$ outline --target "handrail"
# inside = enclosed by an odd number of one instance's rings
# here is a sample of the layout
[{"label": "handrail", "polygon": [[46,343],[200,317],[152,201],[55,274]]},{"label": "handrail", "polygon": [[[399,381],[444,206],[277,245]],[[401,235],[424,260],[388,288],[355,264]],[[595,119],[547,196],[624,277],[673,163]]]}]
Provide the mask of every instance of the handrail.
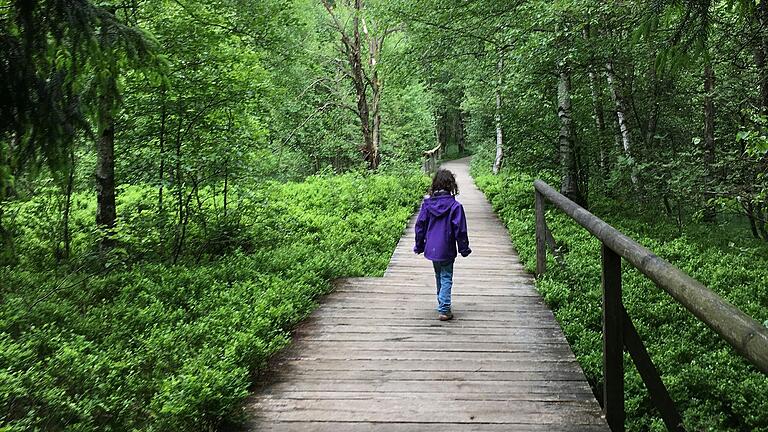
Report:
[{"label": "handrail", "polygon": [[540,275],[546,271],[546,251],[548,230],[544,215],[545,199],[564,212],[602,242],[603,269],[602,274],[603,298],[604,386],[604,409],[608,423],[614,432],[624,431],[623,380],[623,346],[628,349],[651,393],[651,397],[662,412],[662,417],[670,430],[683,430],[682,425],[667,392],[647,354],[621,302],[621,258],[625,259],[669,294],[695,316],[711,328],[751,363],[764,373],[768,374],[768,329],[699,282],[617,230],[558,192],[540,179],[534,182],[536,203],[536,238],[537,260],[536,272]]},{"label": "handrail", "polygon": [[425,172],[433,172],[437,170],[438,161],[442,156],[442,147],[440,143],[434,148],[423,152],[423,156],[426,158],[422,165],[422,170]]}]

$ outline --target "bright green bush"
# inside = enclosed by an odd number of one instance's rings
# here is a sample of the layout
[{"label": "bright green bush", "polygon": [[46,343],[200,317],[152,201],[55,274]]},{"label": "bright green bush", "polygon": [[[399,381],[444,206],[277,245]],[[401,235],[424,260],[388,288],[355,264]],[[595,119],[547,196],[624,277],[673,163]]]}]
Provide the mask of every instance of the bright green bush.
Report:
[{"label": "bright green bush", "polygon": [[[624,304],[681,413],[687,430],[706,431],[768,431],[768,378],[742,358],[712,331],[636,270],[625,264],[623,270]],[[768,320],[768,256],[765,244],[740,238],[738,248],[728,232],[720,232],[711,225],[689,225],[681,235],[674,224],[659,220],[648,222],[636,213],[616,211],[617,203],[599,200],[593,203],[593,212],[610,224],[671,262],[759,321]],[[547,221],[558,243],[565,246],[565,266],[561,268],[549,255],[547,274],[537,281],[537,288],[554,312],[590,383],[600,400],[602,376],[600,261],[600,242],[559,210],[548,210]],[[533,177],[507,171],[498,176],[491,175],[476,164],[473,168],[475,179],[509,229],[512,240],[529,272],[535,269],[535,218],[533,208]],[[625,354],[625,383],[628,431],[666,431],[651,404],[647,391],[629,357]]]},{"label": "bright green bush", "polygon": [[[157,225],[173,223],[173,215],[156,213],[157,194],[149,187],[129,186],[120,195],[121,226],[118,236],[123,253],[109,272],[72,269],[70,274],[44,268],[49,264],[52,246],[44,229],[32,216],[46,213],[46,197],[19,205],[16,229],[20,233],[21,264],[0,269],[3,301],[0,305],[0,409],[3,431],[60,430],[83,431],[176,431],[205,430],[230,422],[247,393],[252,375],[264,366],[268,357],[288,342],[290,329],[313,309],[317,296],[328,291],[331,278],[381,275],[407,221],[426,187],[426,176],[388,176],[349,174],[341,176],[312,177],[301,183],[268,183],[253,189],[232,190],[230,217],[226,220],[190,223],[186,253],[176,266],[167,264],[167,240]],[[82,195],[75,199],[73,221],[84,234],[73,241],[73,249],[83,256],[96,237],[92,224],[93,204]],[[201,217],[215,209],[206,195]],[[225,239],[230,243],[211,247],[217,239]]]}]

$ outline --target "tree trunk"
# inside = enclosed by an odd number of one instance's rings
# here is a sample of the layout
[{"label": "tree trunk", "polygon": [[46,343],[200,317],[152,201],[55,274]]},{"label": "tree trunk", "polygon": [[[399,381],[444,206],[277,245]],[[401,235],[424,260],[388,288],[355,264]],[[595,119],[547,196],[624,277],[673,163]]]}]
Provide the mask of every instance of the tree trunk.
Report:
[{"label": "tree trunk", "polygon": [[373,35],[369,34],[365,21],[363,19],[363,30],[369,42],[369,53],[370,85],[372,94],[371,101],[372,124],[370,158],[369,165],[373,169],[377,168],[380,162],[381,126],[381,114],[380,105],[382,90],[382,85],[381,80],[378,74],[378,61],[380,53],[380,47],[378,39]]},{"label": "tree trunk", "polygon": [[68,259],[71,253],[71,236],[69,223],[71,211],[72,198],[75,176],[75,157],[73,149],[70,153],[70,164],[65,193],[65,203],[62,216],[62,234],[64,245],[64,249],[61,258]]},{"label": "tree trunk", "polygon": [[436,145],[441,151],[445,148],[446,144],[444,129],[443,124],[443,117],[438,115],[435,119]]},{"label": "tree trunk", "polygon": [[[381,119],[380,111],[381,83],[377,72],[379,55],[385,37],[377,39],[375,35],[369,35],[365,20],[361,18],[363,10],[362,0],[354,0],[354,9],[352,13],[352,38],[347,34],[346,25],[334,13],[335,2],[328,0],[322,0],[323,5],[332,19],[335,27],[341,37],[343,51],[350,68],[348,72],[352,80],[355,91],[357,106],[356,113],[360,121],[361,133],[363,140],[363,144],[360,148],[369,169],[377,169],[380,163]],[[369,45],[369,64],[371,71],[369,81],[363,68],[362,43],[360,29],[362,20],[363,33],[368,37]],[[369,107],[366,89],[370,85],[372,92],[372,102]]]},{"label": "tree trunk", "polygon": [[716,220],[716,210],[714,205],[709,202],[714,198],[713,192],[716,156],[715,137],[715,112],[714,97],[715,75],[712,65],[711,59],[707,58],[705,62],[704,81],[704,122],[705,126],[704,135],[704,157],[705,171],[704,186],[705,190],[703,196],[705,200],[704,213],[704,220],[710,222]]},{"label": "tree trunk", "polygon": [[[603,140],[606,129],[601,87],[598,83],[598,77],[595,71],[595,66],[596,62],[594,56],[590,54],[588,69],[588,74],[594,119],[598,130],[599,142],[598,140],[599,154],[599,165],[602,172],[607,175],[608,169],[607,155]],[[583,29],[583,36],[588,44],[591,36],[591,27],[588,22]]]},{"label": "tree trunk", "polygon": [[752,234],[754,238],[759,240],[760,236],[757,229],[757,224],[754,212],[754,207],[752,201],[750,197],[744,200],[747,203],[742,205],[744,208],[749,221]]},{"label": "tree trunk", "polygon": [[764,241],[768,241],[768,230],[765,228],[768,223],[768,206],[766,203],[758,201],[754,207],[755,218],[757,223],[757,228],[761,235]]},{"label": "tree trunk", "polygon": [[464,155],[466,148],[465,122],[463,112],[460,109],[456,117],[457,121],[457,146],[459,155]]},{"label": "tree trunk", "polygon": [[[3,205],[4,201],[0,199],[0,246],[3,246],[0,250],[0,265],[4,266],[16,264],[18,262],[18,258],[16,254],[14,239],[10,231],[6,229],[3,223],[5,213]],[[0,287],[0,292],[2,291],[2,287]]]},{"label": "tree trunk", "polygon": [[621,137],[622,146],[626,157],[631,161],[632,167],[630,176],[632,183],[636,186],[638,182],[637,173],[635,166],[635,162],[632,157],[632,150],[630,130],[626,116],[626,109],[622,94],[618,88],[612,62],[609,61],[606,65],[606,76],[611,92],[612,98],[616,108],[616,112],[617,120]]},{"label": "tree trunk", "polygon": [[107,87],[99,98],[99,134],[97,154],[97,164],[95,174],[97,199],[96,222],[104,234],[100,247],[102,253],[114,246],[113,232],[116,221],[116,203],[114,153],[115,126],[114,124],[113,109],[115,105],[116,83],[115,75],[111,73]]},{"label": "tree trunk", "polygon": [[371,147],[369,151],[369,155],[368,166],[372,169],[378,168],[381,161],[381,83],[378,77],[378,73],[374,72],[371,81],[371,92],[373,93],[371,96],[371,111],[373,118],[373,127],[371,131]]},{"label": "tree trunk", "polygon": [[183,176],[181,171],[182,169],[182,118],[180,113],[175,143],[175,176],[174,185],[176,189],[177,211],[177,222],[175,231],[173,253],[173,263],[175,264],[180,256],[183,245],[186,221],[184,199]]},{"label": "tree trunk", "polygon": [[648,119],[646,125],[646,135],[645,140],[647,149],[651,149],[654,148],[653,143],[656,135],[658,124],[658,117],[660,105],[659,103],[660,85],[656,69],[655,61],[656,53],[654,52],[649,63],[648,74],[648,79],[651,87]]},{"label": "tree trunk", "polygon": [[227,158],[225,169],[224,181],[223,194],[223,215],[226,220],[228,209],[228,188],[229,166],[229,161]]},{"label": "tree trunk", "polygon": [[370,114],[366,91],[366,85],[361,54],[362,50],[360,31],[360,17],[362,6],[362,0],[355,0],[354,6],[355,12],[352,19],[353,39],[350,44],[348,39],[345,43],[353,78],[357,101],[357,108],[358,114],[361,124],[361,130],[363,141],[363,152],[364,160],[368,162],[369,169],[376,169],[378,165],[377,160],[378,155],[373,138],[371,127]]},{"label": "tree trunk", "polygon": [[562,66],[559,72],[558,89],[558,117],[560,121],[559,143],[561,167],[561,193],[578,204],[584,205],[584,198],[581,192],[579,182],[578,150],[572,118],[571,95],[571,81],[570,72],[566,66]]},{"label": "tree trunk", "polygon": [[588,74],[595,120],[599,133],[598,135],[600,139],[598,143],[599,149],[599,166],[604,173],[607,172],[608,166],[605,146],[602,140],[606,130],[602,100],[600,93],[600,88],[597,81],[597,75],[591,68]]},{"label": "tree trunk", "polygon": [[768,115],[768,67],[766,67],[766,59],[768,56],[768,34],[765,33],[768,26],[768,0],[760,0],[756,10],[760,31],[760,35],[758,45],[755,52],[755,62],[757,69],[760,92],[760,112],[764,115]]},{"label": "tree trunk", "polygon": [[502,118],[502,87],[503,65],[503,56],[499,52],[497,64],[497,84],[495,90],[495,99],[496,103],[495,112],[496,142],[496,154],[493,166],[493,174],[497,174],[501,168],[503,157],[503,141]]},{"label": "tree trunk", "polygon": [[599,86],[597,83],[597,75],[591,68],[588,74],[593,105],[593,110],[597,128],[601,132],[605,130],[605,125],[603,109]]},{"label": "tree trunk", "polygon": [[165,89],[162,92],[161,112],[159,136],[159,181],[158,204],[158,214],[162,219],[164,182],[165,156],[165,139],[167,116],[167,108],[165,94]]}]

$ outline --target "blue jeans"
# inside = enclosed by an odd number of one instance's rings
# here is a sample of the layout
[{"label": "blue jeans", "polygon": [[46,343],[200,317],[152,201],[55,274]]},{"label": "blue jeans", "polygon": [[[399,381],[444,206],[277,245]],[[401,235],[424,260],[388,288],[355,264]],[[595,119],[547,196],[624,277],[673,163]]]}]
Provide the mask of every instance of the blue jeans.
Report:
[{"label": "blue jeans", "polygon": [[433,261],[433,265],[435,274],[437,290],[438,312],[441,313],[447,313],[451,311],[451,294],[453,270],[454,260],[442,262]]}]

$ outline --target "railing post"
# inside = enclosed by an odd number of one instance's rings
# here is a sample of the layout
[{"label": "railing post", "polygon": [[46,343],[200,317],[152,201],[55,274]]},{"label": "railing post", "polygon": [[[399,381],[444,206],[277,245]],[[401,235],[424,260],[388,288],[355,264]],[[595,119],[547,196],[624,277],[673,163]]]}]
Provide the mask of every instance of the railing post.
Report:
[{"label": "railing post", "polygon": [[607,423],[613,432],[624,432],[625,428],[623,348],[623,333],[624,327],[622,317],[621,257],[603,243],[602,248],[602,280],[603,302],[603,364],[604,372],[603,395],[603,408]]},{"label": "railing post", "polygon": [[536,273],[538,277],[546,272],[546,230],[545,215],[544,211],[545,203],[543,195],[537,190],[535,190],[535,211],[536,223],[535,227],[536,249]]}]

